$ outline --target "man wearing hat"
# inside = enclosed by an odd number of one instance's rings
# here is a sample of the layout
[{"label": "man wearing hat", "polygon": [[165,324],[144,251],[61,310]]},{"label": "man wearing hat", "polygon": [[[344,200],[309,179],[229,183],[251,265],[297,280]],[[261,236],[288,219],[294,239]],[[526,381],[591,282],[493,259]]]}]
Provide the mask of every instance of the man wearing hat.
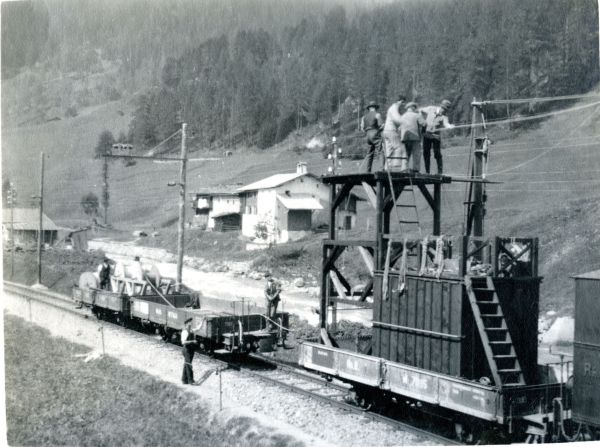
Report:
[{"label": "man wearing hat", "polygon": [[427,123],[426,130],[423,137],[423,156],[425,164],[425,169],[428,174],[430,171],[430,160],[431,148],[433,148],[434,154],[436,161],[438,174],[442,174],[443,170],[442,156],[440,148],[441,142],[440,129],[444,128],[449,129],[455,127],[448,120],[447,113],[451,105],[450,101],[444,99],[439,107],[433,106],[426,107],[421,109],[422,114]]},{"label": "man wearing hat", "polygon": [[279,286],[271,275],[267,275],[267,284],[264,292],[265,296],[266,302],[265,301],[267,311],[266,316],[272,321],[268,321],[270,327],[273,327],[273,321],[274,321],[280,299],[280,294],[281,290]]},{"label": "man wearing hat", "polygon": [[195,336],[192,332],[191,328],[192,318],[187,318],[184,323],[184,327],[181,332],[181,337],[182,351],[184,358],[184,363],[182,377],[182,383],[193,385],[194,381],[192,364],[196,343]]},{"label": "man wearing hat", "polygon": [[399,129],[401,122],[401,117],[404,112],[404,105],[407,99],[403,96],[399,96],[398,101],[392,104],[388,109],[386,114],[386,118],[383,130],[383,135],[385,146],[385,157],[386,169],[391,169],[401,167],[402,153],[403,149],[401,139],[400,141]]},{"label": "man wearing hat", "polygon": [[366,166],[367,172],[371,172],[374,157],[380,153],[382,140],[381,138],[381,134],[383,127],[383,120],[380,114],[377,110],[379,109],[379,105],[372,100],[367,106],[367,113],[362,117],[360,125],[361,131],[366,132],[368,148],[368,151],[366,157]]},{"label": "man wearing hat", "polygon": [[401,116],[400,132],[400,136],[403,146],[402,151],[401,170],[405,171],[420,172],[421,144],[422,128],[426,127],[426,123],[421,114],[417,112],[417,104],[414,102],[409,102],[406,106],[406,112]]},{"label": "man wearing hat", "polygon": [[107,289],[109,288],[110,278],[110,267],[108,258],[104,258],[99,270],[100,288],[103,289]]}]

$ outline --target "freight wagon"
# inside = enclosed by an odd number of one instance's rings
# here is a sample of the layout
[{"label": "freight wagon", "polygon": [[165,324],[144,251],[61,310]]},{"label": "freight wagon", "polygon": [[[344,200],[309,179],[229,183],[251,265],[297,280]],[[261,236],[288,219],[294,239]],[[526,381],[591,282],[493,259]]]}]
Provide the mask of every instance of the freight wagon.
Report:
[{"label": "freight wagon", "polygon": [[[323,181],[330,186],[329,238],[323,241],[323,255],[320,309],[321,335],[318,343],[306,342],[301,345],[299,363],[306,368],[351,383],[358,403],[371,407],[409,404],[422,411],[454,422],[457,435],[464,440],[477,440],[486,432],[500,432],[514,440],[543,439],[542,416],[554,412],[554,403],[565,391],[561,383],[551,383],[540,371],[537,362],[539,287],[542,279],[538,274],[538,240],[533,238],[483,236],[484,188],[488,182],[480,176],[458,179],[443,175],[381,171],[381,172],[324,176]],[[373,238],[343,239],[336,234],[336,210],[355,188],[362,188],[370,200]],[[372,308],[372,341],[361,350],[341,348],[333,337],[339,305]],[[470,185],[465,235],[457,237],[441,236],[442,185],[459,181]],[[371,276],[364,288],[353,285],[348,270],[337,265],[344,252],[351,251],[359,254]],[[430,206],[433,230],[427,237],[416,232],[416,193]],[[561,415],[568,416],[570,400],[562,401]],[[482,150],[475,152],[482,167]],[[407,229],[412,223],[414,232]]]},{"label": "freight wagon", "polygon": [[110,291],[98,288],[93,274],[85,273],[81,276],[79,286],[73,287],[73,297],[75,301],[89,308],[100,319],[114,320],[124,326],[132,326],[154,331],[166,340],[177,339],[187,319],[192,318],[192,332],[196,337],[200,349],[204,352],[222,354],[258,352],[269,352],[284,343],[289,325],[289,313],[279,312],[273,321],[267,320],[263,309],[242,301],[224,301],[202,297],[197,292],[175,293],[172,280],[160,278],[156,284],[153,277],[143,281],[111,275]]},{"label": "freight wagon", "polygon": [[600,270],[583,274],[575,277],[575,325],[573,371],[573,403],[572,418],[575,423],[587,426],[590,431],[596,431],[600,440]]}]

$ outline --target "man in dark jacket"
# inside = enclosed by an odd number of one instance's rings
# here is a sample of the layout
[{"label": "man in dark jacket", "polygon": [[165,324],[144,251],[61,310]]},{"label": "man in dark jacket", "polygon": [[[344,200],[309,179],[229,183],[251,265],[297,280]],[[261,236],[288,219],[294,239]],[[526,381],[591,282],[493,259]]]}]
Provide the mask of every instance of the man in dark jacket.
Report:
[{"label": "man in dark jacket", "polygon": [[273,323],[277,310],[278,305],[280,300],[280,288],[275,281],[273,277],[269,276],[267,279],[267,284],[265,290],[265,295],[267,314],[267,318],[271,321],[268,321],[268,325],[273,328]]},{"label": "man in dark jacket", "polygon": [[194,381],[192,363],[194,355],[196,343],[195,336],[193,333],[191,328],[192,318],[188,318],[184,323],[184,327],[181,333],[182,352],[184,357],[184,363],[182,377],[182,383],[193,385]]},{"label": "man in dark jacket", "polygon": [[109,288],[110,280],[110,267],[109,260],[105,257],[101,266],[99,274],[100,284],[100,288],[105,290]]},{"label": "man in dark jacket", "polygon": [[443,166],[441,150],[441,142],[440,129],[444,128],[449,129],[455,127],[448,120],[447,113],[451,105],[450,101],[444,99],[439,107],[433,106],[425,107],[420,110],[427,123],[426,130],[423,137],[423,155],[426,173],[430,173],[430,159],[431,149],[433,148],[434,155],[437,165],[437,174],[443,174]]},{"label": "man in dark jacket", "polygon": [[368,148],[368,151],[366,156],[367,172],[371,172],[374,157],[381,152],[382,139],[381,134],[383,126],[383,120],[380,114],[377,110],[379,109],[379,105],[372,101],[367,106],[367,113],[362,117],[360,127],[361,125],[361,131],[366,132]]}]

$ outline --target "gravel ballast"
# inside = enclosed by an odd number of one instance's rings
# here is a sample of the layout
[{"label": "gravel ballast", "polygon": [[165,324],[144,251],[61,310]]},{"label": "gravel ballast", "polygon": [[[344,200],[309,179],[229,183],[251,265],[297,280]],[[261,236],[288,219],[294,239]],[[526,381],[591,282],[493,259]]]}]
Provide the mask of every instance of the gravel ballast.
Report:
[{"label": "gravel ballast", "polygon": [[[105,354],[117,359],[127,366],[144,371],[166,382],[175,384],[183,389],[193,398],[201,399],[213,413],[224,419],[243,416],[248,417],[260,424],[281,432],[309,445],[372,446],[417,445],[435,445],[432,441],[392,428],[385,424],[371,421],[361,415],[347,412],[307,397],[295,394],[281,387],[267,384],[263,381],[232,370],[226,370],[221,374],[223,411],[219,411],[219,376],[213,374],[200,386],[192,387],[180,385],[182,358],[180,350],[177,346],[166,344],[160,339],[131,331],[112,324],[99,322],[92,315],[87,319],[33,301],[29,303],[24,299],[4,293],[5,310],[47,329],[54,335],[61,336],[68,340],[87,346],[94,351],[101,353],[104,345]],[[194,360],[194,372],[197,378],[210,369],[216,369],[214,365],[197,356]]]}]

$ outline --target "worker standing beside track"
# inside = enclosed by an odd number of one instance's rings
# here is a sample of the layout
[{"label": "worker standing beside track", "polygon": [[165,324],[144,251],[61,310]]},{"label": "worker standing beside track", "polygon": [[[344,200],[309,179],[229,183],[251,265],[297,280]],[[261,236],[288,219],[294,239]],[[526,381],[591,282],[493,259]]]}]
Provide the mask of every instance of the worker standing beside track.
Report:
[{"label": "worker standing beside track", "polygon": [[380,114],[377,110],[379,109],[379,105],[372,101],[367,106],[367,113],[362,117],[360,125],[361,131],[366,132],[368,148],[368,151],[366,156],[367,172],[371,172],[374,157],[380,154],[382,141],[381,134],[383,126],[383,120]]},{"label": "worker standing beside track", "polygon": [[448,120],[447,113],[451,105],[450,101],[444,99],[439,107],[431,106],[425,107],[420,110],[427,124],[423,139],[423,155],[425,166],[425,172],[430,173],[430,162],[431,148],[433,148],[434,155],[437,165],[437,174],[443,174],[443,164],[441,152],[441,142],[440,129],[445,128],[450,129],[454,127]]},{"label": "worker standing beside track", "polygon": [[403,111],[403,106],[406,100],[405,96],[399,96],[398,101],[392,104],[387,111],[383,132],[385,147],[386,169],[390,170],[390,169],[401,167],[402,151],[402,144],[398,130],[400,126]]},{"label": "worker standing beside track", "polygon": [[191,329],[192,318],[187,318],[184,323],[184,327],[181,333],[182,352],[184,357],[184,363],[182,377],[182,383],[193,385],[194,381],[192,363],[193,360],[196,341]]},{"label": "worker standing beside track", "polygon": [[266,310],[267,308],[266,316],[270,321],[267,322],[269,327],[273,328],[273,324],[277,310],[278,305],[280,300],[280,288],[275,282],[273,276],[268,276],[267,280],[267,284],[264,292],[266,301]]}]

